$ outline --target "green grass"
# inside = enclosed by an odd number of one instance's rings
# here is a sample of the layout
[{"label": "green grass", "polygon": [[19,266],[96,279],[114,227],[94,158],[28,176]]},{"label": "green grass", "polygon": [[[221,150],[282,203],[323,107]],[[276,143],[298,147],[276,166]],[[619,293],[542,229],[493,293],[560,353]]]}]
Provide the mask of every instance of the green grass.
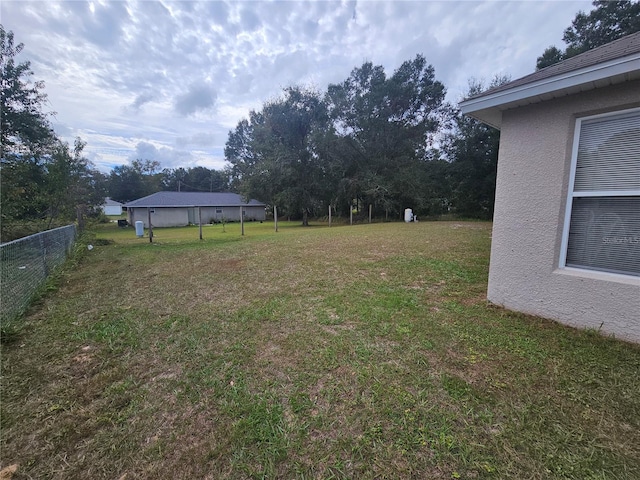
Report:
[{"label": "green grass", "polygon": [[155,230],[154,243],[114,224],[99,225],[94,249],[74,268],[59,276],[59,286],[29,311],[19,336],[2,348],[1,467],[18,464],[14,478],[104,479],[225,478],[429,478],[640,479],[640,347],[492,306],[485,301],[491,224],[478,222],[426,222],[302,228],[293,223],[281,222],[278,234],[268,222],[247,223],[242,237],[239,224],[204,226],[202,242],[197,227]]}]

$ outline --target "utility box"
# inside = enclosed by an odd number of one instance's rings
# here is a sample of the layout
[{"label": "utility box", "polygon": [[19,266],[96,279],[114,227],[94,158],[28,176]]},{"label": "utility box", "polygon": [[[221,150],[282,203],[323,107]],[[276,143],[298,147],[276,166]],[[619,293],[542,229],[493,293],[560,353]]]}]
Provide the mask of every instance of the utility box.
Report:
[{"label": "utility box", "polygon": [[135,228],[136,234],[138,238],[142,238],[144,235],[144,222],[142,221],[136,221],[135,224]]},{"label": "utility box", "polygon": [[411,222],[413,220],[413,216],[412,209],[408,208],[404,210],[404,221],[407,223]]}]

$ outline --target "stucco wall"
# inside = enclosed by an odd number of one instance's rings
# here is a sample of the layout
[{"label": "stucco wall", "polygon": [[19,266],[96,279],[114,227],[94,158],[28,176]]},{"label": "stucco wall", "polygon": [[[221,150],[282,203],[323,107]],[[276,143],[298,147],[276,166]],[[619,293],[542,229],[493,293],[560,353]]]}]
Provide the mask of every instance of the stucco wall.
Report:
[{"label": "stucco wall", "polygon": [[[223,218],[227,221],[240,221],[240,207],[201,207],[201,215],[203,224],[211,223],[211,221],[220,222]],[[246,221],[265,220],[265,212],[264,207],[244,207]],[[197,218],[197,207],[196,209],[196,220]],[[222,212],[217,212],[217,210],[222,210]]]},{"label": "stucco wall", "polygon": [[107,205],[103,206],[103,211],[105,215],[120,215],[122,212],[122,207],[117,205]]},{"label": "stucco wall", "polygon": [[[151,213],[151,222],[154,227],[163,227],[184,226],[188,225],[188,212],[186,208],[155,208],[153,213]],[[128,216],[130,223],[135,225],[135,221],[144,221],[144,228],[148,228],[148,217],[147,208],[130,208]]]},{"label": "stucco wall", "polygon": [[640,277],[558,268],[570,170],[575,118],[640,106],[640,82],[636,81],[624,85],[595,90],[503,112],[497,180],[488,293],[488,300],[507,308],[537,315],[577,327],[597,329],[620,338],[640,342]]},{"label": "stucco wall", "polygon": [[[164,227],[185,226],[189,224],[189,208],[193,210],[193,219],[192,223],[197,224],[198,220],[198,207],[193,207],[172,208],[166,207],[156,207],[151,215],[151,222],[154,227]],[[212,220],[221,221],[223,217],[228,221],[240,221],[240,207],[201,207],[201,216],[203,224],[211,223]],[[129,222],[134,225],[136,221],[143,221],[145,228],[148,228],[148,214],[146,208],[129,208]],[[263,206],[252,206],[250,207],[245,207],[245,220],[250,221],[254,220],[259,221],[265,220],[265,211]],[[222,213],[216,213],[216,210],[222,210]]]}]

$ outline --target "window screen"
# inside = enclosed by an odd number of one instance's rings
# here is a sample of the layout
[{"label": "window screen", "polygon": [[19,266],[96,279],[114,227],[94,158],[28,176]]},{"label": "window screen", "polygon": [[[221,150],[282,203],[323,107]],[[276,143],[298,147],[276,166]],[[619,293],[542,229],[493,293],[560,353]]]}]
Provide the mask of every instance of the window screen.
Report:
[{"label": "window screen", "polygon": [[578,121],[579,131],[573,188],[569,198],[569,220],[564,265],[574,267],[640,276],[640,110]]}]

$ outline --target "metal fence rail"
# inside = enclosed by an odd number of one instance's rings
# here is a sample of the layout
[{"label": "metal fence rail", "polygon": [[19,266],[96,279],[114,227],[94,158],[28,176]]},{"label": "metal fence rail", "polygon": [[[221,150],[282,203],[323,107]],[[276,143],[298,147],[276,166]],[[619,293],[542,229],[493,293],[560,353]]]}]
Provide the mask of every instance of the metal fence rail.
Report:
[{"label": "metal fence rail", "polygon": [[44,282],[53,269],[63,263],[73,247],[76,237],[76,228],[74,224],[49,230],[0,245],[0,318],[2,322],[13,320],[26,310],[34,293]]}]

